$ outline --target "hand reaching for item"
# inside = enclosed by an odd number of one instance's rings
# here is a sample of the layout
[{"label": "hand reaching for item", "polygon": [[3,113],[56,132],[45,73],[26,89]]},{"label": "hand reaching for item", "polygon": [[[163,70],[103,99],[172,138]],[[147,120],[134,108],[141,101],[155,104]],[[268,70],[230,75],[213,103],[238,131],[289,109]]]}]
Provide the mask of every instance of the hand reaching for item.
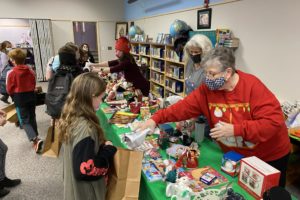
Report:
[{"label": "hand reaching for item", "polygon": [[210,130],[210,136],[214,139],[219,140],[224,137],[229,137],[234,136],[234,128],[233,124],[227,123],[226,122],[222,122],[220,121],[215,127]]},{"label": "hand reaching for item", "polygon": [[156,126],[156,124],[154,120],[150,119],[146,120],[148,121],[138,123],[136,126],[135,126],[133,131],[142,131],[148,128],[152,131],[150,132],[154,132],[154,130]]}]

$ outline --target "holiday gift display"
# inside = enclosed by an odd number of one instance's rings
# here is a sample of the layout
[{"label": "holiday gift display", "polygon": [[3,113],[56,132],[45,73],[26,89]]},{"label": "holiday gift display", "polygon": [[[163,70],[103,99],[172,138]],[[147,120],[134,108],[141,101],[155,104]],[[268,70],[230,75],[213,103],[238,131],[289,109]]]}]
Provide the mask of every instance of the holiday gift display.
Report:
[{"label": "holiday gift display", "polygon": [[109,121],[110,123],[117,124],[127,124],[133,122],[133,121],[138,115],[136,114],[124,112],[116,111],[118,112],[115,112]]},{"label": "holiday gift display", "polygon": [[250,157],[244,158],[241,161],[241,166],[238,184],[252,195],[257,199],[263,198],[262,197],[263,193],[270,188],[278,185],[280,177],[280,171],[271,166],[258,158],[254,156]]}]

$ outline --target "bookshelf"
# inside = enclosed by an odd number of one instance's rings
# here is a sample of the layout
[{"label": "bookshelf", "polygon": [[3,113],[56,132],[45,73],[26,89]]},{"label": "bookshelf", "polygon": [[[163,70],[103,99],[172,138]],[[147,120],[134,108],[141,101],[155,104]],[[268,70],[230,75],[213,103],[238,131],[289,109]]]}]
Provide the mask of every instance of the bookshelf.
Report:
[{"label": "bookshelf", "polygon": [[184,76],[185,68],[185,64],[182,60],[182,54],[180,57],[176,54],[172,45],[159,44],[155,43],[135,42],[131,41],[131,49],[130,53],[135,59],[142,72],[147,79],[150,80],[150,90],[155,96],[163,98],[172,95],[177,95],[184,96],[185,87]]}]

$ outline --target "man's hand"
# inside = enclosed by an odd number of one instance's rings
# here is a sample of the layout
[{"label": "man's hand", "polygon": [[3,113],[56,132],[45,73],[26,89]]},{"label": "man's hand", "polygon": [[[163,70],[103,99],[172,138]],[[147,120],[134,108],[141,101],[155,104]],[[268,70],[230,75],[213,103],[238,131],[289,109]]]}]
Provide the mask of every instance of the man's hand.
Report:
[{"label": "man's hand", "polygon": [[234,136],[234,128],[233,124],[228,123],[224,122],[219,122],[217,126],[216,126],[210,130],[210,136],[214,139],[219,140],[223,137],[229,137]]}]

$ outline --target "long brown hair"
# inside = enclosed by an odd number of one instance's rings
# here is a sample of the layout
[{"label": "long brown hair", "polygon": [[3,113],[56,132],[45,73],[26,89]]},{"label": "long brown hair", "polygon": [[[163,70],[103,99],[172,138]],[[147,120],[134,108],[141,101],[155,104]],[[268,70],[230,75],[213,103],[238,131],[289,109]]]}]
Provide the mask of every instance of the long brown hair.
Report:
[{"label": "long brown hair", "polygon": [[96,96],[96,97],[100,95],[105,92],[106,84],[96,73],[88,72],[90,73],[85,73],[80,75],[76,77],[72,84],[71,89],[66,99],[65,105],[64,105],[61,116],[59,120],[58,127],[59,132],[61,135],[63,142],[68,143],[72,135],[72,128],[77,123],[79,118],[81,117],[85,118],[92,127],[96,128],[99,136],[99,140],[101,144],[105,142],[105,137],[97,116],[93,107],[92,98]]}]

